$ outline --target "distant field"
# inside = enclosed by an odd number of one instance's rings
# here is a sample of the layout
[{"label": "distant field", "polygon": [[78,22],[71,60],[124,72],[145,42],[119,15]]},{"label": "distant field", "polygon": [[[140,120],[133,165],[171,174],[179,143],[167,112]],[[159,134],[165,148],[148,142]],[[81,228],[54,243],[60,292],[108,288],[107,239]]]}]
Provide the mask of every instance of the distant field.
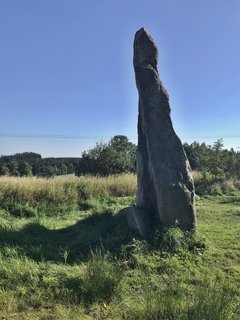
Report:
[{"label": "distant field", "polygon": [[162,320],[219,320],[240,319],[240,192],[233,191],[231,195],[201,196],[197,201],[197,214],[198,220],[197,235],[192,244],[186,247],[185,242],[191,235],[182,234],[177,228],[164,233],[160,248],[150,246],[135,235],[127,233],[126,226],[115,218],[114,213],[135,202],[136,177],[129,175],[105,178],[67,178],[46,179],[26,178],[0,178],[0,319],[40,319],[44,320],[71,319]]}]

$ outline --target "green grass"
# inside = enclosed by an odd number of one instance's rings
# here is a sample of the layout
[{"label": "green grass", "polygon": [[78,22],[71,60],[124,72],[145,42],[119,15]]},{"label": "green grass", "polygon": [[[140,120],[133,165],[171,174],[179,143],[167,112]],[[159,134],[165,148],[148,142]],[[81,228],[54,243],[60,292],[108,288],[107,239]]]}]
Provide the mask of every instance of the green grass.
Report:
[{"label": "green grass", "polygon": [[[114,214],[124,207],[134,203],[134,196],[122,192],[117,196],[99,191],[98,196],[93,195],[87,199],[77,198],[74,206],[70,206],[71,202],[61,200],[58,207],[49,200],[54,198],[54,191],[49,199],[42,197],[37,206],[45,205],[46,213],[43,209],[32,215],[23,206],[21,215],[0,205],[0,305],[0,319],[40,319],[44,320],[71,319],[162,320],[235,320],[240,319],[240,199],[240,193],[235,191],[232,195],[204,196],[197,200],[197,214],[198,220],[197,235],[182,233],[179,229],[157,230],[151,245],[128,232],[125,222],[116,218]],[[21,181],[23,185],[26,180],[19,180],[15,191],[11,190],[14,185],[5,184],[10,194],[19,193],[30,199],[29,207],[35,209],[31,200],[33,196],[27,194],[31,184],[21,189]],[[12,199],[12,205],[17,206],[21,203],[20,196]],[[45,194],[50,195],[48,182],[44,182],[46,187]],[[2,182],[0,192],[7,194]],[[37,194],[37,186],[32,186],[33,194]],[[60,199],[60,192],[56,187],[56,192]],[[40,188],[43,195],[44,185]],[[100,190],[101,184],[98,180]]]}]

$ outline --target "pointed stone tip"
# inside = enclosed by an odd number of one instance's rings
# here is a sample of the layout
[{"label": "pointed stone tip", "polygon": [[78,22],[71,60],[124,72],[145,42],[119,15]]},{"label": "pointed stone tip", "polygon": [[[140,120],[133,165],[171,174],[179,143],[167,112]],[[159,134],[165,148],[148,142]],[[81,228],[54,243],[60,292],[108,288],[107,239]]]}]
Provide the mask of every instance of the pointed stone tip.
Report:
[{"label": "pointed stone tip", "polygon": [[143,64],[145,65],[150,64],[154,66],[156,66],[157,65],[158,55],[157,47],[153,39],[146,29],[146,28],[142,27],[136,32],[134,40],[134,60],[135,64]]},{"label": "pointed stone tip", "polygon": [[145,27],[143,27],[139,29],[136,33],[147,33],[148,35],[148,33]]},{"label": "pointed stone tip", "polygon": [[139,29],[135,34],[135,40],[139,37],[144,36],[144,34],[147,38],[151,38],[150,34],[149,33],[145,27],[143,27]]}]

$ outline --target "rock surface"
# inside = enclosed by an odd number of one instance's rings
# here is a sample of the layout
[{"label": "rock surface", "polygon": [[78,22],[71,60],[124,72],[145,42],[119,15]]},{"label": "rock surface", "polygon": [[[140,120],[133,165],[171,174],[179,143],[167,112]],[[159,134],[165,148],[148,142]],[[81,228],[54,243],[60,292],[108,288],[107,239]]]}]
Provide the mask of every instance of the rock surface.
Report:
[{"label": "rock surface", "polygon": [[[158,61],[158,50],[152,38],[144,28],[136,32],[134,43],[134,67],[137,87],[139,94],[138,137],[137,164],[137,207],[147,213],[151,221],[152,230],[159,224],[165,227],[172,227],[177,226],[184,230],[190,230],[194,228],[196,224],[195,205],[195,194],[190,165],[188,161],[181,142],[173,128],[170,113],[169,97],[167,92],[159,78],[157,65]],[[142,215],[134,209],[135,214],[129,227],[138,230],[146,239],[147,233],[151,233],[148,226],[143,233],[142,220]]]},{"label": "rock surface", "polygon": [[152,232],[152,220],[148,213],[149,212],[144,209],[134,206],[122,209],[120,212],[119,210],[118,216],[126,218],[128,226],[130,229],[138,233],[145,239],[149,238]]}]

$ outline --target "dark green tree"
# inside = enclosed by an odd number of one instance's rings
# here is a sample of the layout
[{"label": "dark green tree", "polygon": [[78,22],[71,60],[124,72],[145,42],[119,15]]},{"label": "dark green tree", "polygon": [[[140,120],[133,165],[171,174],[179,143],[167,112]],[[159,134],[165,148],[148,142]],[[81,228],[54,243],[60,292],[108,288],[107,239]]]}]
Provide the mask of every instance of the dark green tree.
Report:
[{"label": "dark green tree", "polygon": [[226,171],[227,157],[223,150],[223,143],[222,139],[218,139],[213,145],[211,148],[211,151],[210,156],[206,165],[206,169],[216,178],[214,179],[220,178],[224,176]]},{"label": "dark green tree", "polygon": [[67,166],[67,173],[70,174],[74,173],[75,172],[75,168],[73,164],[74,163],[68,163],[66,164]]},{"label": "dark green tree", "polygon": [[44,165],[42,168],[42,169],[39,174],[41,176],[48,177],[52,177],[57,175],[58,171],[57,167],[55,165],[47,164],[49,165]]},{"label": "dark green tree", "polygon": [[229,179],[231,177],[235,177],[239,178],[240,176],[240,154],[236,153],[232,147],[230,150],[231,151],[225,150],[224,151],[224,156],[226,159],[226,175]]},{"label": "dark green tree", "polygon": [[2,165],[0,165],[0,176],[6,176],[10,175],[10,172],[8,167],[4,164]]},{"label": "dark green tree", "polygon": [[82,156],[77,173],[78,175],[85,174],[103,175],[104,176],[112,174],[117,174],[125,172],[135,172],[136,151],[136,147],[133,143],[129,141],[127,137],[122,135],[117,135],[112,138],[109,142],[105,143],[97,143],[93,149],[83,152]]},{"label": "dark green tree", "polygon": [[63,163],[61,163],[58,171],[60,175],[66,175],[68,173],[68,169],[66,165]]},{"label": "dark green tree", "polygon": [[22,161],[24,162],[21,162],[19,166],[19,170],[20,176],[32,176],[32,166],[26,161]]},{"label": "dark green tree", "polygon": [[201,143],[201,144],[195,141],[190,145],[186,143],[183,145],[189,161],[192,169],[195,170],[205,171],[210,157],[211,155],[211,146],[206,145],[205,143]]},{"label": "dark green tree", "polygon": [[16,160],[12,160],[10,163],[9,167],[10,171],[10,174],[13,176],[20,176],[19,169],[18,161]]}]

